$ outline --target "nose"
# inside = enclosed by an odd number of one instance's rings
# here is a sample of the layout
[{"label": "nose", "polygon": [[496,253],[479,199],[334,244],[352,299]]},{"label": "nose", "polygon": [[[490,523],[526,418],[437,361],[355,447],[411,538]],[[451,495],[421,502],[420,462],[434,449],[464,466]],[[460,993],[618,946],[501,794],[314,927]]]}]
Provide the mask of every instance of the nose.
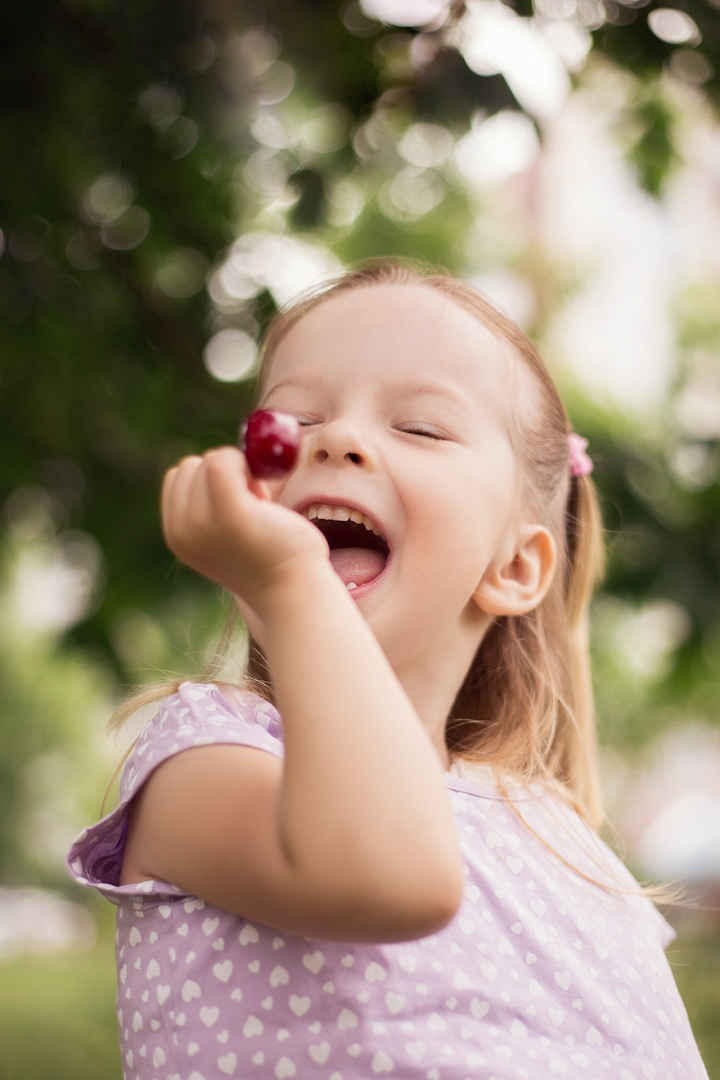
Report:
[{"label": "nose", "polygon": [[374,464],[374,455],[368,438],[362,431],[360,426],[347,420],[336,420],[323,426],[313,440],[310,452],[310,460],[317,464],[328,463],[370,467]]}]

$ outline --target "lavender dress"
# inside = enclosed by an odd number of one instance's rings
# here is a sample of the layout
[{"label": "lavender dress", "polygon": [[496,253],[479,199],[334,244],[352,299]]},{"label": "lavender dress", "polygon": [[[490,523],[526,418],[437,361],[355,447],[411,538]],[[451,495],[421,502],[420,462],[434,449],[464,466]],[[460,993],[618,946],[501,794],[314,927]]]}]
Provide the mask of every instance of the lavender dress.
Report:
[{"label": "lavender dress", "polygon": [[[251,746],[282,757],[281,721],[272,706],[250,695],[231,705],[217,687],[184,683],[147,726],[124,767],[118,808],[77,837],[67,861],[74,880],[98,890],[117,906],[118,1018],[125,1080],[265,1080],[364,1080],[385,1074],[406,1080],[550,1080],[554,1077],[626,1080],[670,1080],[707,1076],[663,950],[674,933],[647,899],[610,894],[570,873],[527,828],[488,781],[446,777],[465,860],[464,901],[454,920],[441,932],[417,941],[385,945],[351,945],[294,936],[227,912],[160,880],[119,886],[129,803],[156,766],[179,752],[213,743]],[[598,857],[626,882],[633,881],[622,865],[564,806],[538,790],[516,790],[514,800],[531,828],[596,877]]]}]

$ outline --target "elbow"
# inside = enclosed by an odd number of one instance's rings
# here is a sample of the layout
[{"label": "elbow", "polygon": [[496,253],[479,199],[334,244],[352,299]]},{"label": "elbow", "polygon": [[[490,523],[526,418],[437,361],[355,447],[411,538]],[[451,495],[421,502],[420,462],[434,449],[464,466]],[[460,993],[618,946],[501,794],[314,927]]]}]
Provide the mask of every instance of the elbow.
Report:
[{"label": "elbow", "polygon": [[375,894],[375,903],[368,903],[365,910],[375,914],[375,940],[388,942],[416,940],[441,931],[455,918],[462,900],[464,881],[462,863],[458,861],[457,865],[446,862],[443,866],[426,867],[424,873],[403,874],[396,878],[391,889]]},{"label": "elbow", "polygon": [[463,858],[458,844],[441,843],[432,853],[428,852],[425,859],[417,861],[416,866],[420,872],[406,896],[413,900],[418,909],[418,916],[424,924],[424,929],[416,936],[425,936],[439,931],[449,924],[456,915],[462,902],[466,871]]},{"label": "elbow", "polygon": [[421,893],[422,902],[417,913],[419,931],[417,937],[427,936],[443,929],[455,918],[462,902],[464,880],[461,867],[446,869],[444,873],[436,875],[433,880]]}]

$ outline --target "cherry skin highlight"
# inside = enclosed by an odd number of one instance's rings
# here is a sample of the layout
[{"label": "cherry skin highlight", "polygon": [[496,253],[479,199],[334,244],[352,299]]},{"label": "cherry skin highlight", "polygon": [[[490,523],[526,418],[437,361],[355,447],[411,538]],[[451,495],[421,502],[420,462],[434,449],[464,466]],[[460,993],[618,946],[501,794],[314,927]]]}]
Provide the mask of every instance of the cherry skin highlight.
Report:
[{"label": "cherry skin highlight", "polygon": [[251,473],[258,479],[278,479],[286,474],[295,466],[301,442],[301,428],[294,416],[278,411],[261,409],[252,413],[241,431],[241,442]]}]

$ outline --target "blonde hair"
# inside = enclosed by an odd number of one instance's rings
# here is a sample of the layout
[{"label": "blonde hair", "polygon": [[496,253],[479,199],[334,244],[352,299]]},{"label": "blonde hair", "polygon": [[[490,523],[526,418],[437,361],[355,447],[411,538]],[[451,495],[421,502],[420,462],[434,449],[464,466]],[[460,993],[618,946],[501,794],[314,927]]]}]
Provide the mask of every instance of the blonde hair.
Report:
[{"label": "blonde hair", "polygon": [[[523,782],[543,781],[558,790],[592,828],[598,829],[603,820],[596,756],[595,724],[589,662],[588,605],[603,566],[603,535],[595,488],[589,476],[570,477],[568,446],[570,422],[550,374],[527,336],[469,285],[444,273],[429,273],[404,262],[381,260],[368,263],[309,293],[276,315],[266,334],[261,356],[260,392],[261,396],[275,349],[295,324],[318,305],[353,289],[392,284],[416,284],[436,290],[473,315],[497,337],[507,342],[534,378],[536,405],[512,416],[510,434],[524,480],[523,493],[527,509],[553,536],[559,556],[558,567],[549,591],[538,607],[527,615],[498,618],[485,635],[451,709],[446,728],[446,744],[452,758],[482,762]],[[273,701],[272,678],[258,644],[250,639],[245,687]],[[110,721],[116,728],[136,709],[175,691],[181,680],[148,689],[132,696]],[[231,629],[227,629],[218,661],[199,678],[219,682],[222,656],[231,648]]]}]

